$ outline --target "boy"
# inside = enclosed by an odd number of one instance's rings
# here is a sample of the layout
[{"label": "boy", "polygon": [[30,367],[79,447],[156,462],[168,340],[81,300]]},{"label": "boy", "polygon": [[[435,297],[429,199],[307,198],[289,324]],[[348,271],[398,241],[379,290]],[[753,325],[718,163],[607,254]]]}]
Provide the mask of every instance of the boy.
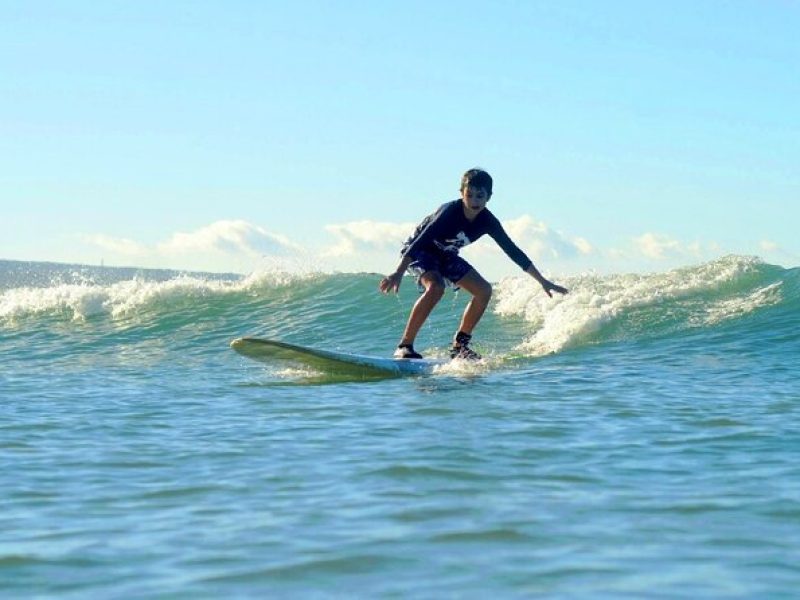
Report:
[{"label": "boy", "polygon": [[451,358],[480,359],[480,355],[469,347],[472,332],[488,305],[492,292],[491,285],[466,261],[458,255],[459,249],[488,233],[514,262],[538,281],[548,295],[552,297],[552,291],[565,295],[568,290],[543,278],[527,255],[511,241],[498,220],[486,207],[492,193],[492,177],[482,169],[471,169],[464,174],[461,181],[461,199],[444,204],[423,220],[401,250],[401,260],[395,272],[383,278],[378,285],[381,292],[398,291],[405,271],[416,274],[419,287],[424,290],[412,309],[404,333],[394,354],[395,358],[418,359],[423,357],[413,349],[413,343],[419,330],[444,293],[446,282],[468,291],[473,296],[465,310],[450,353]]}]

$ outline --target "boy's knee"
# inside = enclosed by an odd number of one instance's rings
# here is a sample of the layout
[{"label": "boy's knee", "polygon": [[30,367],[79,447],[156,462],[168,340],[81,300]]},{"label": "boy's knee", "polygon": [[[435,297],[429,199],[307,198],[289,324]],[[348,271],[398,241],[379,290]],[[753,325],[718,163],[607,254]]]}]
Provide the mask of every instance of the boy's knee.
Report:
[{"label": "boy's knee", "polygon": [[426,292],[431,296],[440,298],[444,295],[446,288],[445,284],[441,277],[432,277],[425,282]]},{"label": "boy's knee", "polygon": [[433,296],[440,298],[444,295],[446,289],[443,281],[436,281],[431,283],[428,287],[428,292]]}]

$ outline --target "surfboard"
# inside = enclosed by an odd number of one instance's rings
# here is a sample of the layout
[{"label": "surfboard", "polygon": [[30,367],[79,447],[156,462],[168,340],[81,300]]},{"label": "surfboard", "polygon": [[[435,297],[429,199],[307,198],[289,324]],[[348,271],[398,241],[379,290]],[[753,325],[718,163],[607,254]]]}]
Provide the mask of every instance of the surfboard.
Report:
[{"label": "surfboard", "polygon": [[450,359],[399,359],[388,357],[378,357],[319,349],[268,339],[246,337],[234,339],[230,344],[231,348],[243,356],[270,364],[306,367],[328,374],[373,377],[384,377],[431,374],[438,366],[450,363]]}]

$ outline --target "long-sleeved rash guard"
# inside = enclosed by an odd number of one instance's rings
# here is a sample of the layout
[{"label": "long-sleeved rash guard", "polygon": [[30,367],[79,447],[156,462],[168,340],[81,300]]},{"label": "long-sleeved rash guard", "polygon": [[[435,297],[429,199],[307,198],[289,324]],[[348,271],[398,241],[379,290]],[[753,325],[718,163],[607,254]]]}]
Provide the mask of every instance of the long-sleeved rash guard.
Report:
[{"label": "long-sleeved rash guard", "polygon": [[464,214],[462,200],[460,199],[444,204],[420,223],[412,235],[404,244],[401,255],[414,257],[415,253],[422,251],[435,253],[450,252],[457,254],[461,248],[477,240],[483,235],[488,233],[513,262],[525,271],[533,263],[527,256],[509,237],[498,220],[488,209],[484,208],[473,221],[469,221]]}]

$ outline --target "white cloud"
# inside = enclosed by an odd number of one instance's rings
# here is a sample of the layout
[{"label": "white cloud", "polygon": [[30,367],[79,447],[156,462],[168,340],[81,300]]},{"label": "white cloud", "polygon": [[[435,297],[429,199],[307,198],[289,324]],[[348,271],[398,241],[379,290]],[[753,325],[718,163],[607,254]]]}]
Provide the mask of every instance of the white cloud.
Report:
[{"label": "white cloud", "polygon": [[355,255],[375,251],[399,251],[402,244],[414,230],[414,223],[398,223],[366,221],[367,220],[340,224],[333,224],[325,226],[326,231],[332,234],[337,240],[335,244],[323,250],[323,256],[330,257],[341,257]]},{"label": "white cloud", "polygon": [[703,252],[701,245],[697,242],[686,244],[665,235],[649,232],[632,239],[633,243],[635,249],[646,257],[657,260],[663,260],[669,258],[691,256],[696,257],[700,256]]},{"label": "white cloud", "polygon": [[279,254],[288,251],[301,251],[300,247],[293,243],[285,236],[268,232],[264,228],[242,221],[222,220],[188,233],[175,232],[167,241],[150,246],[127,239],[98,234],[82,236],[83,241],[121,256],[132,257],[155,256],[175,256],[185,254],[195,254],[207,252],[219,252],[256,257],[271,254]]},{"label": "white cloud", "polygon": [[[571,238],[558,231],[552,230],[543,222],[534,220],[529,214],[521,217],[503,222],[503,226],[510,237],[519,247],[535,257],[545,256],[568,259],[581,255],[588,255],[594,253],[594,248],[586,239],[578,237]],[[483,248],[488,251],[493,253],[500,250],[493,244]]]},{"label": "white cloud", "polygon": [[280,254],[288,251],[299,251],[300,247],[295,245],[285,236],[268,232],[263,228],[241,220],[221,220],[189,233],[177,232],[167,241],[157,245],[158,253],[169,255],[190,254],[206,252],[219,252],[256,257],[273,254]]},{"label": "white cloud", "polygon": [[140,257],[147,256],[150,252],[147,247],[134,241],[123,238],[116,238],[102,234],[83,235],[80,239],[89,244],[98,247],[112,253],[127,257]]},{"label": "white cloud", "polygon": [[594,253],[594,249],[590,243],[584,238],[578,237],[572,239],[574,245],[577,249],[580,254],[584,255],[588,255]]},{"label": "white cloud", "polygon": [[768,252],[775,252],[780,250],[779,246],[776,242],[768,240],[764,240],[760,242],[760,247],[763,251]]},{"label": "white cloud", "polygon": [[252,269],[255,261],[259,261],[266,257],[292,257],[302,253],[303,249],[289,240],[286,236],[269,232],[261,227],[242,220],[221,220],[190,232],[176,232],[165,241],[155,244],[144,244],[128,239],[99,234],[80,236],[85,243],[100,248],[106,253],[104,258],[112,262],[136,262],[137,266],[223,271]]}]

